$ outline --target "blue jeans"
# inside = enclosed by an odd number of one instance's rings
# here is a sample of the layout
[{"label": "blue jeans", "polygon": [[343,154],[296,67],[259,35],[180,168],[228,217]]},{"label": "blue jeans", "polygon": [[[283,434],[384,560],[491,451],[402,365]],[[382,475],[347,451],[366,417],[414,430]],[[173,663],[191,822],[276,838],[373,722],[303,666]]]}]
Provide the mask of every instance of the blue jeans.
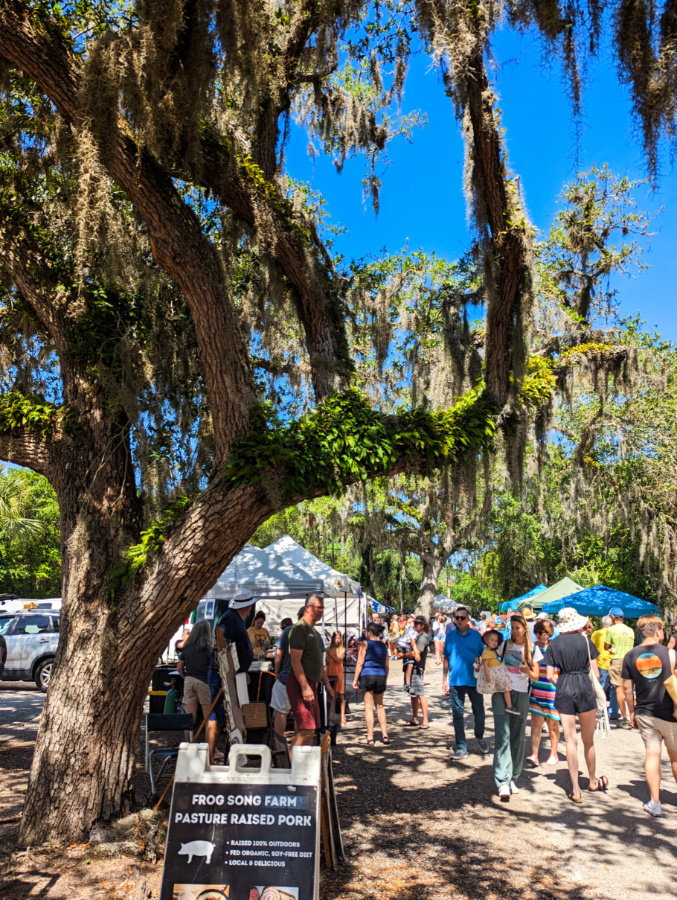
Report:
[{"label": "blue jeans", "polygon": [[506,705],[502,691],[492,694],[492,705],[495,726],[494,777],[497,788],[507,785],[512,781],[516,781],[523,769],[526,721],[529,709],[529,693],[511,691],[512,706],[518,710],[519,716],[506,713]]},{"label": "blue jeans", "polygon": [[616,689],[616,688],[610,681],[610,674],[608,669],[606,670],[600,669],[600,683],[604,689],[608,699],[611,701],[608,710],[608,714],[611,719],[619,718],[620,712]]},{"label": "blue jeans", "polygon": [[457,751],[467,752],[467,743],[464,724],[464,705],[466,696],[470,699],[474,720],[474,732],[477,739],[483,739],[485,724],[485,713],[483,697],[474,686],[449,686],[449,692],[455,737]]}]

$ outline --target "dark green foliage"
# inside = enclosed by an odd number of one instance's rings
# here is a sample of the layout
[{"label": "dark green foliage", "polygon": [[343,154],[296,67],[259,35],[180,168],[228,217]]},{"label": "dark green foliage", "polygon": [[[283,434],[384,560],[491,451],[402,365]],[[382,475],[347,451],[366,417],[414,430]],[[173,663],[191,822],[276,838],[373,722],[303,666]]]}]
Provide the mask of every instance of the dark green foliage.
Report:
[{"label": "dark green foliage", "polygon": [[56,406],[35,395],[26,396],[14,392],[10,392],[0,397],[0,433],[8,433],[20,429],[26,429],[34,434],[38,434],[44,437],[51,435],[58,430],[72,432],[76,430],[77,424],[73,421],[67,408]]},{"label": "dark green foliage", "polygon": [[470,392],[449,410],[429,412],[419,408],[386,417],[372,408],[361,393],[354,389],[340,395],[335,395],[322,403],[312,412],[285,427],[273,415],[270,408],[260,407],[253,412],[249,434],[236,444],[224,469],[224,477],[232,488],[245,483],[266,484],[272,501],[287,502],[299,493],[342,493],[348,484],[389,473],[403,454],[407,457],[412,469],[430,471],[442,465],[452,464],[491,445],[495,434],[492,402],[481,389]]}]

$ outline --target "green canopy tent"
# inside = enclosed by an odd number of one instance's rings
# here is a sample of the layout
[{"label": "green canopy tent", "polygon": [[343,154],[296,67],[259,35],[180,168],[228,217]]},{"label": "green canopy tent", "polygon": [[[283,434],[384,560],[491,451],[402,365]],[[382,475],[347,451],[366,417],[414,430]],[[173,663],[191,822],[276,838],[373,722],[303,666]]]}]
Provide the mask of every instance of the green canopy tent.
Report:
[{"label": "green canopy tent", "polygon": [[527,600],[520,602],[519,607],[530,605],[535,612],[540,612],[545,604],[558,600],[581,591],[582,587],[566,576],[545,590],[541,591]]}]

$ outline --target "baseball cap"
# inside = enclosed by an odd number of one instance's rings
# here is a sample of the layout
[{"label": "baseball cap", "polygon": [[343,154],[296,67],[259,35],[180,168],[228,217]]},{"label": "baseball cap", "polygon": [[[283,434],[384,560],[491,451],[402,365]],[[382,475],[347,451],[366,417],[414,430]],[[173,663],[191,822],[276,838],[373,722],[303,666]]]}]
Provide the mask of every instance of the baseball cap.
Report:
[{"label": "baseball cap", "polygon": [[497,616],[495,619],[495,624],[496,626],[501,625],[501,626],[505,624],[505,619],[501,616]]},{"label": "baseball cap", "polygon": [[609,615],[618,618],[624,618],[624,613],[621,607],[614,607],[609,610]]}]

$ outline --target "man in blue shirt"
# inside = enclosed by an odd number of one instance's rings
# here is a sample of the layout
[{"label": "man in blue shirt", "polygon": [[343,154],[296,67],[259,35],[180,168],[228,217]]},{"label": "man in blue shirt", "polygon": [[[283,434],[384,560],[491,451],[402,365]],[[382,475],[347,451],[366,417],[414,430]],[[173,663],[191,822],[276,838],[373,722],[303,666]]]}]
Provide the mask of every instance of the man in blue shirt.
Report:
[{"label": "man in blue shirt", "polygon": [[474,732],[482,753],[488,753],[488,745],[484,738],[485,719],[484,698],[477,690],[477,681],[473,668],[475,659],[481,657],[484,647],[480,633],[470,627],[470,614],[467,608],[458,606],[454,612],[453,617],[456,629],[448,633],[445,639],[443,669],[443,691],[450,696],[456,747],[451,760],[465,759],[468,755],[464,723],[464,707],[466,695],[470,700],[474,719]]}]

